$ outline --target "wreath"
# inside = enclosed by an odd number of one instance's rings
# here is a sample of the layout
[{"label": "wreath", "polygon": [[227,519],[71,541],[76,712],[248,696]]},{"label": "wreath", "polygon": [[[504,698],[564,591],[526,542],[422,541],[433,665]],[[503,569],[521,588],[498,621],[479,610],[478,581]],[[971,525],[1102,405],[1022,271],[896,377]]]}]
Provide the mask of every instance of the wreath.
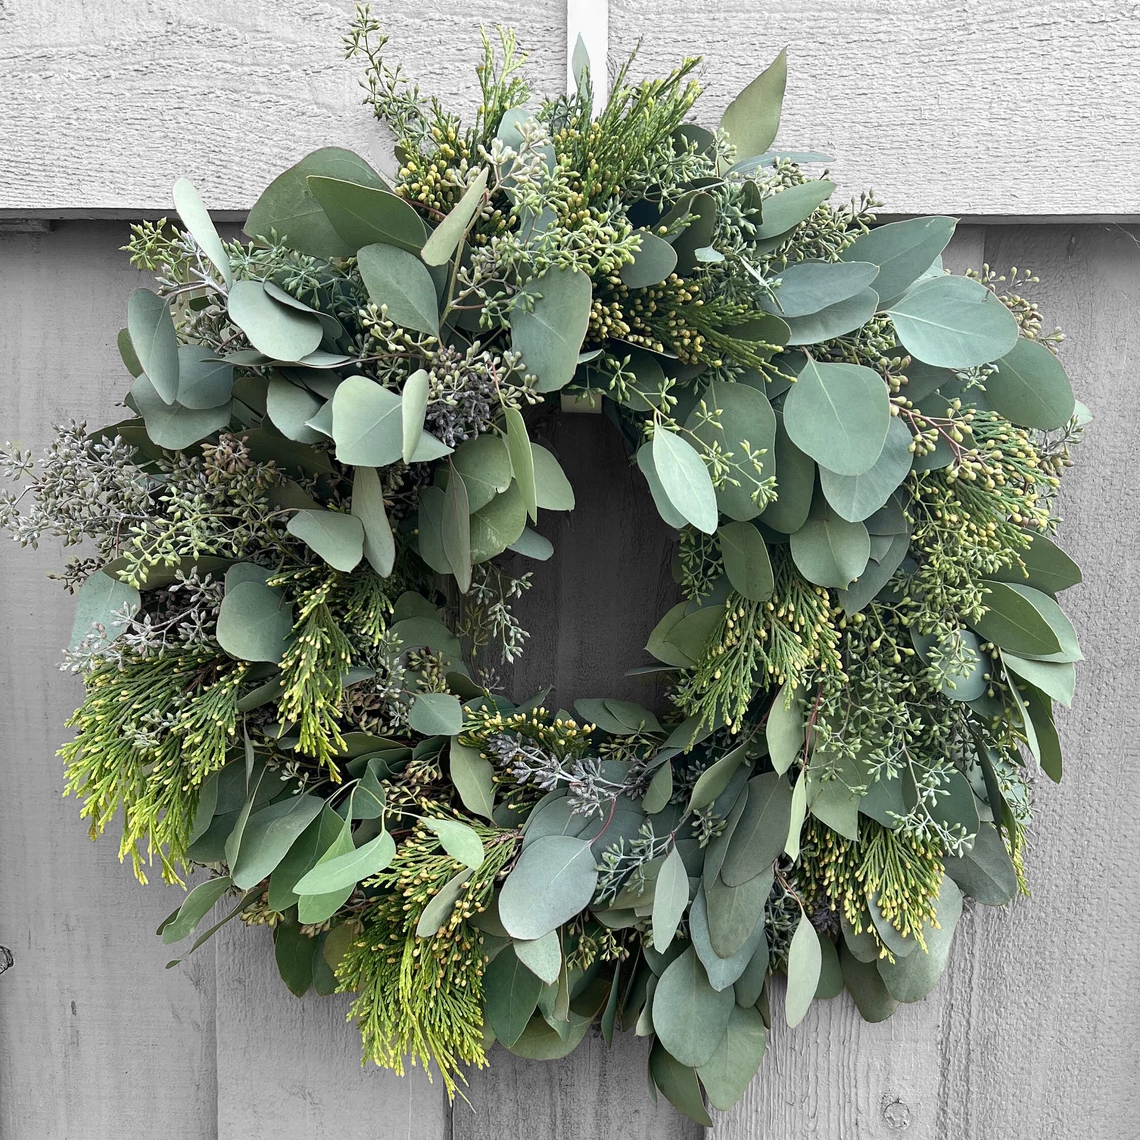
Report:
[{"label": "wreath", "polygon": [[[159,282],[132,295],[118,346],[130,374],[129,418],[95,432],[65,425],[40,466],[9,445],[2,519],[24,545],[48,533],[87,547],[60,577],[79,601],[67,662],[87,686],[61,757],[94,837],[123,811],[121,850],[142,882],[155,859],[168,883],[207,871],[158,931],[167,944],[189,938],[224,898],[230,919],[271,927],[280,975],[294,994],[352,992],[366,1062],[438,1070],[450,1095],[495,1040],[526,1058],[561,1058],[596,1024],[651,1037],[650,1085],[698,1122],[741,1098],[765,1053],[772,976],[786,973],[785,1020],[846,989],[871,1022],[928,993],[942,972],[965,897],[1001,906],[1021,888],[1033,777],[1062,775],[1052,702],[1070,703],[1079,646],[1054,597],[1081,576],[1053,539],[1058,481],[1086,421],[1020,276],[949,275],[940,260],[956,223],[941,216],[874,226],[872,197],[833,206],[833,182],[804,172],[826,156],[772,151],[786,78],[784,54],[734,99],[714,131],[688,121],[699,91],[691,59],[663,78],[632,82],[623,67],[597,115],[587,66],[570,96],[532,101],[513,33],[484,43],[479,114],[469,127],[386,63],[379,27],[362,7],[346,45],[367,62],[366,101],[395,134],[399,173],[389,182],[353,152],[319,149],[273,180],[250,213],[244,242],[222,240],[188,181],[173,190],[182,225],[134,225],[130,258]],[[518,657],[527,638],[511,608],[553,546],[533,526],[544,511],[571,511],[575,493],[540,433],[567,403],[600,409],[621,434],[664,522],[679,532],[675,573],[683,599],[660,619],[646,647],[671,685],[665,710],[602,697],[553,709],[544,692],[517,705],[499,690],[495,668]]]}]

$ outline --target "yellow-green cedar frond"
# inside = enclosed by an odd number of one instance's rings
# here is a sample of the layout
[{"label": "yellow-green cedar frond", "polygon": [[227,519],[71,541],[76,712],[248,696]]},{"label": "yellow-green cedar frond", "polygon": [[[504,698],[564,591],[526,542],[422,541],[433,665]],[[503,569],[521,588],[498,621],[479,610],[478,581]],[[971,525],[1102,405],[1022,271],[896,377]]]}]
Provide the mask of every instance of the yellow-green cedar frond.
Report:
[{"label": "yellow-green cedar frond", "polygon": [[136,876],[146,883],[145,864],[158,855],[166,882],[181,882],[177,866],[184,863],[202,779],[224,765],[228,747],[236,732],[238,693],[248,667],[237,664],[219,676],[217,658],[200,654],[149,658],[99,670],[88,677],[86,700],[67,723],[77,728],[77,736],[59,751],[66,765],[65,795],[73,793],[85,801],[80,815],[91,820],[91,838],[99,836],[120,808],[125,814],[119,859],[130,855]]}]

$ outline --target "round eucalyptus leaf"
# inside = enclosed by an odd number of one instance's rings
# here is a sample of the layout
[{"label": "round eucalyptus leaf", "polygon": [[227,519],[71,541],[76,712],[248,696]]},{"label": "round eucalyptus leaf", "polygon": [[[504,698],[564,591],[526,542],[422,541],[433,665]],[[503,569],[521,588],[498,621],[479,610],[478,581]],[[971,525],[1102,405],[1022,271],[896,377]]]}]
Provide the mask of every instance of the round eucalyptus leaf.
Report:
[{"label": "round eucalyptus leaf", "polygon": [[707,974],[691,945],[666,968],[659,980],[653,998],[653,1027],[659,1041],[677,1061],[685,1065],[700,1066],[710,1062],[727,1029],[735,1001],[731,987],[718,991],[711,986]]},{"label": "round eucalyptus leaf", "polygon": [[274,374],[270,376],[267,394],[267,414],[274,425],[288,438],[301,443],[312,443],[325,438],[323,433],[308,424],[327,403],[323,398],[279,374]]},{"label": "round eucalyptus leaf", "polygon": [[177,403],[169,404],[164,401],[145,373],[137,378],[131,388],[131,396],[146,426],[146,434],[157,446],[174,451],[183,450],[227,426],[231,418],[231,404],[227,401],[224,405],[200,410],[187,408]]},{"label": "round eucalyptus leaf", "polygon": [[360,181],[315,174],[306,176],[307,189],[320,205],[321,209],[339,238],[350,251],[359,251],[362,247],[377,243],[389,244],[417,254],[426,240],[426,228],[421,218],[409,204],[380,184],[363,186]]},{"label": "round eucalyptus leaf", "polygon": [[[505,441],[499,436],[486,432],[462,443],[455,450],[452,460],[454,468],[464,480],[467,490],[469,507],[473,513],[484,507],[497,495],[507,490],[511,483],[512,475],[511,464]],[[536,474],[541,465],[537,458],[536,448]]]},{"label": "round eucalyptus leaf", "polygon": [[884,305],[890,305],[921,277],[948,245],[957,224],[954,218],[935,216],[910,219],[875,227],[842,251],[840,255],[843,262],[872,262],[880,268],[875,285]]},{"label": "round eucalyptus leaf", "polygon": [[537,390],[544,393],[560,390],[572,379],[577,368],[579,352],[587,330],[592,302],[591,279],[584,273],[566,268],[550,268],[543,275],[529,279],[521,290],[522,297],[510,317],[512,348],[522,354],[526,371],[535,376]]},{"label": "round eucalyptus leaf", "polygon": [[529,940],[539,939],[588,907],[597,883],[598,873],[589,841],[566,835],[545,835],[525,847],[503,884],[499,899],[499,914],[503,925],[512,937]]},{"label": "round eucalyptus leaf", "polygon": [[941,276],[919,283],[888,310],[901,343],[910,354],[932,366],[956,369],[965,369],[1000,360],[1015,347],[1018,337],[1018,325],[1012,314],[991,291],[976,281],[961,277]]},{"label": "round eucalyptus leaf", "polygon": [[[776,421],[771,405],[763,392],[747,384],[713,381],[704,391],[698,404],[685,421],[686,429],[708,449],[715,449],[729,469],[724,485],[715,489],[717,507],[721,512],[738,521],[747,521],[761,513],[752,498],[760,482],[771,475],[775,466],[774,452]],[[763,452],[754,463],[747,455]]]},{"label": "round eucalyptus leaf", "polygon": [[641,246],[634,255],[634,262],[623,265],[619,273],[622,282],[630,288],[638,289],[652,286],[662,282],[675,270],[677,263],[677,253],[671,243],[644,229],[639,235],[641,239]]},{"label": "round eucalyptus leaf", "polygon": [[361,520],[352,514],[328,510],[301,510],[292,516],[285,527],[289,533],[300,539],[329,565],[343,572],[351,571],[358,565],[363,555],[364,529]]},{"label": "round eucalyptus leaf", "polygon": [[315,313],[306,313],[276,300],[267,294],[261,281],[242,280],[235,283],[229,294],[228,309],[231,320],[242,330],[255,348],[272,359],[284,361],[299,361],[317,349],[323,336],[322,326]]},{"label": "round eucalyptus leaf", "polygon": [[201,410],[229,405],[234,382],[234,369],[229,363],[217,359],[213,350],[205,346],[188,344],[178,346],[179,374],[177,393],[177,403],[186,409]]},{"label": "round eucalyptus leaf", "polygon": [[256,581],[241,581],[226,593],[221,606],[217,623],[217,638],[223,649],[231,656],[243,661],[279,663],[285,652],[293,625],[293,608],[278,590]]},{"label": "round eucalyptus leaf", "polygon": [[868,262],[852,261],[833,262],[814,260],[807,260],[790,264],[778,273],[779,284],[772,296],[761,300],[762,307],[786,320],[805,317],[857,296],[874,282],[879,272],[878,266]]},{"label": "round eucalyptus leaf", "polygon": [[416,256],[405,249],[386,244],[369,244],[358,250],[357,259],[359,270],[370,300],[384,311],[385,316],[397,325],[432,336],[439,335],[439,314],[435,285],[428,270]]},{"label": "round eucalyptus leaf", "polygon": [[774,587],[774,576],[766,544],[754,525],[744,522],[733,522],[719,526],[717,534],[727,577],[735,590],[749,600],[761,602],[771,597]]},{"label": "round eucalyptus leaf", "polygon": [[487,503],[471,514],[471,557],[474,564],[485,562],[504,551],[519,539],[526,527],[527,508],[517,484],[513,481],[506,492],[497,495]]},{"label": "round eucalyptus leaf", "polygon": [[383,467],[398,461],[402,454],[402,401],[398,394],[363,376],[353,376],[343,381],[337,388],[332,400],[332,432],[336,447],[336,457],[340,462],[357,466]]},{"label": "round eucalyptus leaf", "polygon": [[708,534],[715,533],[717,526],[718,512],[715,489],[705,463],[693,446],[675,432],[660,426],[654,433],[651,448],[653,467],[665,496],[672,507],[689,523]]},{"label": "round eucalyptus leaf", "polygon": [[846,589],[864,572],[870,557],[870,536],[862,522],[850,522],[842,518],[824,502],[818,502],[802,527],[791,536],[790,543],[791,554],[797,567],[807,580],[821,586]]},{"label": "round eucalyptus leaf", "polygon": [[[90,575],[78,590],[76,609],[69,648],[74,651],[84,639],[94,646],[104,646],[114,641],[123,630],[117,626],[123,621],[119,615],[123,613],[133,617],[141,607],[141,595],[137,589],[108,574],[98,572]],[[103,627],[103,634],[96,632],[95,626]]]},{"label": "round eucalyptus leaf", "polygon": [[1043,344],[1020,337],[1011,351],[997,362],[997,371],[985,381],[985,397],[990,408],[1019,426],[1053,431],[1063,427],[1074,414],[1075,403],[1068,377],[1054,354]]},{"label": "round eucalyptus leaf", "polygon": [[865,288],[854,295],[839,301],[806,316],[785,318],[790,332],[785,342],[789,345],[805,345],[821,343],[847,334],[863,327],[872,318],[879,307],[879,296],[873,288]]},{"label": "round eucalyptus leaf", "polygon": [[454,736],[461,730],[463,721],[463,710],[458,698],[448,693],[418,693],[414,698],[408,718],[409,727],[427,737],[439,735]]},{"label": "round eucalyptus leaf", "polygon": [[743,1008],[734,1004],[725,1034],[709,1061],[698,1067],[697,1072],[711,1104],[721,1110],[729,1110],[742,1098],[759,1070],[765,1054],[767,1042],[767,1031],[760,1013],[755,1008]]},{"label": "round eucalyptus leaf", "polygon": [[330,147],[314,151],[273,180],[251,209],[243,230],[251,238],[269,241],[271,234],[291,248],[308,255],[323,258],[349,256],[356,250],[340,237],[326,213],[316,200],[308,183],[309,176],[325,176],[380,190],[384,188],[383,180],[363,158],[343,148]]},{"label": "round eucalyptus leaf", "polygon": [[891,419],[887,387],[876,372],[860,365],[821,363],[809,358],[785,397],[783,412],[785,428],[793,444],[821,464],[840,475],[858,475],[870,470],[882,452]]},{"label": "round eucalyptus leaf", "polygon": [[869,470],[858,475],[838,475],[820,463],[820,484],[827,501],[840,517],[851,522],[858,522],[868,518],[885,505],[910,471],[913,460],[912,445],[913,435],[901,417],[893,417],[890,421],[882,452]]}]

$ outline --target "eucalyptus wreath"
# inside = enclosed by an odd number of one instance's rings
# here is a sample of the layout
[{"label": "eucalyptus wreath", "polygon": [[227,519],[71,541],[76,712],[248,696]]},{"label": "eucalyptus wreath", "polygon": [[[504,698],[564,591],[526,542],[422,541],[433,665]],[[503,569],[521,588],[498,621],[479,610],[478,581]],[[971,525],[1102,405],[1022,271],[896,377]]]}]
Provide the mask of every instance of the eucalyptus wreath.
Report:
[{"label": "eucalyptus wreath", "polygon": [[[941,216],[874,225],[872,197],[835,206],[832,181],[804,172],[826,156],[772,151],[785,83],[784,54],[732,101],[715,131],[688,121],[699,92],[691,59],[665,77],[633,83],[623,67],[597,115],[587,66],[570,96],[533,100],[512,32],[484,42],[479,113],[469,127],[387,62],[379,26],[360,8],[346,48],[365,60],[367,101],[395,135],[398,172],[390,181],[348,150],[319,149],[274,179],[249,214],[245,241],[223,241],[188,181],[173,189],[181,225],[140,223],[126,248],[158,284],[133,293],[118,347],[132,378],[125,420],[96,431],[66,424],[40,465],[9,444],[2,521],[25,546],[50,533],[85,548],[60,576],[79,603],[67,664],[87,686],[62,758],[94,837],[123,812],[121,851],[142,881],[156,859],[167,882],[206,872],[158,931],[167,944],[190,938],[222,899],[229,909],[186,953],[231,919],[271,928],[279,972],[293,994],[350,992],[367,1062],[438,1070],[450,1095],[495,1040],[523,1057],[551,1059],[571,1052],[593,1026],[651,1037],[650,1085],[698,1122],[742,1096],[765,1053],[773,975],[788,975],[782,1013],[790,1025],[845,988],[871,1022],[928,993],[944,968],[965,897],[1000,906],[1026,885],[1023,864],[1033,777],[1062,775],[1052,702],[1070,703],[1079,646],[1054,597],[1081,576],[1053,539],[1058,481],[1086,421],[1020,274],[947,274],[940,259],[956,223]],[[523,652],[527,635],[511,609],[553,547],[534,527],[542,511],[571,511],[575,493],[541,432],[568,405],[599,408],[622,436],[664,522],[677,530],[680,602],[660,619],[646,647],[670,685],[663,710],[598,696],[555,709],[543,692],[517,705],[502,692],[497,670]]]}]

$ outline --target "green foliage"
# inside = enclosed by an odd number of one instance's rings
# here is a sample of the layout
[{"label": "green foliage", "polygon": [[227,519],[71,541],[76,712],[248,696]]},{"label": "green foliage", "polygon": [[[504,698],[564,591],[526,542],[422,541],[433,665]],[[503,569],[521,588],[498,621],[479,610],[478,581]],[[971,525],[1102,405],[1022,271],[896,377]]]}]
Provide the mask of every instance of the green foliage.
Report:
[{"label": "green foliage", "polygon": [[[1023,888],[1031,786],[1023,749],[1055,780],[1063,767],[1052,701],[1071,702],[1080,645],[1055,596],[1081,580],[1078,566],[1054,543],[1056,490],[1086,423],[1022,274],[949,276],[940,262],[955,223],[938,217],[874,226],[872,198],[833,204],[835,186],[773,150],[785,78],[783,54],[731,104],[717,132],[687,120],[699,93],[691,59],[666,76],[633,83],[624,67],[597,118],[588,74],[573,95],[534,102],[513,32],[483,39],[478,116],[467,126],[387,62],[381,29],[362,7],[345,47],[366,62],[366,101],[396,135],[398,170],[391,185],[351,151],[320,149],[276,177],[250,212],[246,242],[222,242],[188,182],[174,192],[185,229],[149,222],[132,227],[131,260],[158,280],[132,297],[119,348],[130,377],[129,419],[94,432],[66,425],[40,467],[16,447],[0,451],[0,470],[23,487],[0,497],[0,520],[24,546],[52,534],[86,549],[59,577],[79,598],[68,663],[88,688],[62,756],[94,836],[123,812],[122,848],[141,879],[155,856],[168,880],[204,864],[214,873],[160,929],[166,942],[188,938],[222,894],[243,890],[230,915],[273,928],[277,967],[292,993],[350,991],[367,1061],[437,1067],[451,1096],[467,1065],[485,1064],[486,1027],[521,1056],[564,1056],[595,1023],[653,1034],[652,1085],[697,1121],[742,1096],[766,1049],[770,975],[788,972],[787,1021],[845,986],[872,1021],[927,993],[944,968],[964,894],[997,906]],[[515,662],[528,639],[511,606],[542,572],[516,572],[514,559],[551,557],[544,512],[573,510],[576,492],[535,428],[564,396],[600,407],[618,428],[665,524],[678,530],[681,601],[657,622],[646,648],[671,674],[663,709],[598,696],[550,711],[543,693],[518,706],[499,690],[495,658]]]}]

